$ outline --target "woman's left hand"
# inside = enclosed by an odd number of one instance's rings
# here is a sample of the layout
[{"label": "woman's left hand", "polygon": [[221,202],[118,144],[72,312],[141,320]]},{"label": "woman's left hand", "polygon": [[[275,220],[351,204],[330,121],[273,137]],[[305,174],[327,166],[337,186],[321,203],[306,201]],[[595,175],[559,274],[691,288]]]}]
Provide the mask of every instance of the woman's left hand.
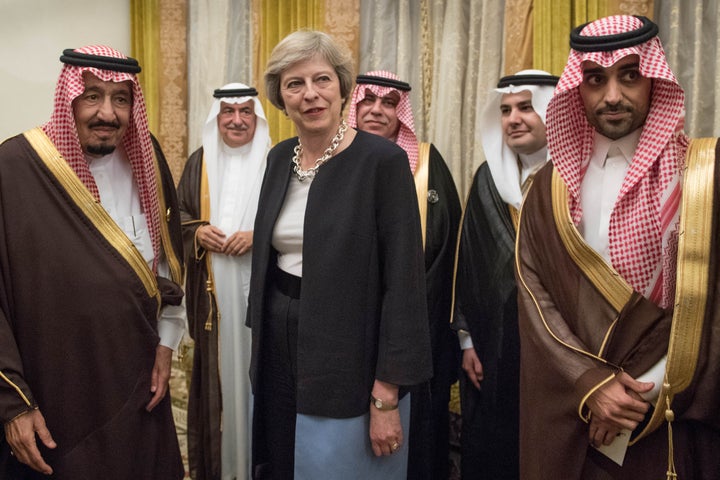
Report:
[{"label": "woman's left hand", "polygon": [[369,433],[373,451],[376,456],[386,455],[390,455],[397,451],[403,443],[403,435],[399,411],[398,409],[386,411],[382,411],[372,406],[370,408],[370,424]]}]

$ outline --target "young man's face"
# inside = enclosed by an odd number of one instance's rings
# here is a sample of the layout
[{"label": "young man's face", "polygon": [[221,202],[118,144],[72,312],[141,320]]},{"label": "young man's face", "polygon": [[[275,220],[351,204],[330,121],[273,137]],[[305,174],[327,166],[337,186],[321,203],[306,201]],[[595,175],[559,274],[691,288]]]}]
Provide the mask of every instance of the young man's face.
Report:
[{"label": "young man's face", "polygon": [[535,111],[532,104],[532,95],[530,91],[524,90],[517,93],[502,94],[500,107],[501,115],[501,124],[503,135],[503,140],[515,154],[532,154],[546,145],[546,128],[540,117]]},{"label": "young man's face", "polygon": [[368,89],[366,89],[364,98],[357,103],[357,123],[358,129],[379,135],[387,139],[394,141],[397,136],[400,124],[397,115],[397,107],[400,97],[398,93],[394,91],[383,97],[378,97]]},{"label": "young man's face", "polygon": [[594,62],[587,61],[583,63],[583,80],[579,87],[579,92],[583,102],[588,121],[601,134],[611,139],[619,139],[644,125],[650,107],[652,80],[641,75],[639,68],[639,59],[637,55],[629,55],[607,68],[602,67]]},{"label": "young man's face", "polygon": [[102,156],[113,152],[121,141],[129,124],[133,100],[130,82],[106,82],[89,73],[84,73],[83,77],[85,86],[84,92],[73,100],[72,105],[77,132],[83,152],[93,156]]}]

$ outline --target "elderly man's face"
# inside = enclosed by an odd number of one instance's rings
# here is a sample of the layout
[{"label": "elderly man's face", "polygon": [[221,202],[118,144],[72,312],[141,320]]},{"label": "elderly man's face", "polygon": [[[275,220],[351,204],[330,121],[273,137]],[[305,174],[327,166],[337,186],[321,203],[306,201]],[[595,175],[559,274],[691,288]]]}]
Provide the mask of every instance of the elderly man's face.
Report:
[{"label": "elderly man's face", "polygon": [[651,79],[642,76],[639,69],[639,59],[637,55],[629,55],[607,68],[601,66],[593,62],[587,61],[583,63],[583,80],[579,87],[579,91],[589,123],[601,134],[611,139],[618,139],[644,125],[650,106],[652,83]]},{"label": "elderly man's face", "polygon": [[530,91],[524,90],[517,93],[502,94],[500,107],[501,113],[501,123],[504,141],[512,151],[518,154],[532,154],[546,145],[546,128],[540,117],[535,111],[532,104],[532,95]]},{"label": "elderly man's face", "polygon": [[397,115],[397,106],[400,99],[400,95],[394,91],[383,97],[378,97],[368,89],[365,90],[365,98],[357,103],[357,125],[360,130],[366,131],[394,141],[397,136],[400,124]]},{"label": "elderly man's face", "polygon": [[110,81],[106,82],[91,74],[86,72],[83,76],[85,87],[84,92],[73,100],[72,105],[77,132],[83,152],[92,156],[102,156],[113,152],[122,139],[129,123],[133,100],[131,86],[129,81],[117,83]]},{"label": "elderly man's face", "polygon": [[225,144],[232,148],[236,148],[244,145],[252,141],[256,129],[257,117],[254,111],[254,100],[249,100],[239,104],[226,103],[221,101],[220,111],[217,116],[218,128],[221,136]]}]

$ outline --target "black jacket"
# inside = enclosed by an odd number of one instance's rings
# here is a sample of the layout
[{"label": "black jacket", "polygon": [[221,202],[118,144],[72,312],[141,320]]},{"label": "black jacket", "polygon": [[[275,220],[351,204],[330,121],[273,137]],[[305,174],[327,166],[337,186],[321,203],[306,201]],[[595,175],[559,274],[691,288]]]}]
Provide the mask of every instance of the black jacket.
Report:
[{"label": "black jacket", "polygon": [[[297,409],[299,413],[339,418],[353,417],[367,412],[372,384],[376,378],[397,385],[413,385],[426,380],[433,374],[426,308],[424,266],[419,217],[413,181],[405,152],[395,144],[372,134],[358,132],[352,144],[319,169],[309,193],[304,224],[303,273],[297,353]],[[263,307],[268,269],[275,257],[271,242],[273,228],[283,203],[292,170],[291,160],[297,137],[280,143],[269,154],[255,222],[252,273],[249,300],[248,324],[253,328],[251,379],[255,392],[262,372],[260,345],[263,332]]]}]

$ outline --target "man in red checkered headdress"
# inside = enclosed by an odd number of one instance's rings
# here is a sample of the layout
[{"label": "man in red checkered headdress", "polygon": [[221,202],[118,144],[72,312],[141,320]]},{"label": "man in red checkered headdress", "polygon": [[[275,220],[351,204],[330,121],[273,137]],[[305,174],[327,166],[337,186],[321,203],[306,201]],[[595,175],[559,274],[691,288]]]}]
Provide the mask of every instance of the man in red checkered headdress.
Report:
[{"label": "man in red checkered headdress", "polygon": [[715,161],[718,139],[689,140],[682,132],[684,95],[666,61],[655,24],[645,17],[612,16],[573,29],[569,59],[547,111],[547,139],[551,163],[538,173],[522,210],[517,248],[521,349],[520,457],[522,479],[558,478],[569,479],[672,478],[691,479],[714,478],[720,470],[720,409],[720,335],[718,331],[720,290],[717,274],[719,222]]},{"label": "man in red checkered headdress", "polygon": [[455,248],[461,213],[461,206],[455,185],[447,165],[434,145],[417,141],[409,93],[412,87],[392,73],[385,71],[372,71],[357,77],[349,109],[348,122],[350,126],[384,137],[396,143],[406,151],[414,178],[420,210],[425,252],[427,299],[433,357],[433,377],[429,383],[416,388],[411,392],[411,412],[408,469],[408,479],[448,478],[449,436],[449,409],[450,387],[457,377],[459,350],[454,333],[450,328],[451,295]]},{"label": "man in red checkered headdress", "polygon": [[144,102],[136,74],[141,70],[136,61],[107,46],[92,46],[64,51],[60,59],[64,63],[55,92],[55,104],[50,122],[5,141],[0,147],[0,400],[0,417],[5,429],[0,441],[0,478],[41,478],[49,474],[58,479],[99,478],[125,479],[134,478],[177,479],[184,476],[168,392],[171,359],[184,331],[184,313],[181,304],[182,244],[174,184],[163,155],[149,133]]}]

